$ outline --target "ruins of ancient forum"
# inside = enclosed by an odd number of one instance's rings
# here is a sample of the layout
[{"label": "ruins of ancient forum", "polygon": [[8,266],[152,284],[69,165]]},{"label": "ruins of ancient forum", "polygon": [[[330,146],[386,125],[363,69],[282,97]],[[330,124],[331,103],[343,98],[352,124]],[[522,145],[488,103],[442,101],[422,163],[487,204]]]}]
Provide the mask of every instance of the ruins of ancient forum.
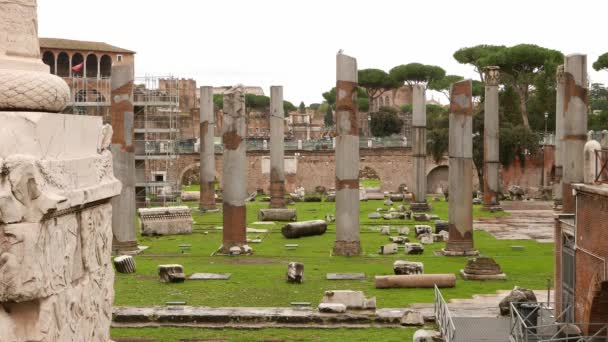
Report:
[{"label": "ruins of ancient forum", "polygon": [[221,341],[357,340],[474,342],[479,341],[608,342],[608,87],[589,81],[590,63],[599,73],[608,68],[608,52],[592,62],[586,54],[568,54],[528,43],[511,46],[478,45],[457,50],[452,58],[476,70],[475,80],[448,74],[439,66],[416,63],[397,65],[388,71],[359,67],[357,58],[341,50],[329,62],[335,70],[335,83],[319,90],[320,103],[294,105],[284,97],[291,84],[269,86],[268,96],[262,86],[212,84],[168,75],[135,76],[136,52],[107,43],[38,36],[37,0],[0,0],[0,342]]}]

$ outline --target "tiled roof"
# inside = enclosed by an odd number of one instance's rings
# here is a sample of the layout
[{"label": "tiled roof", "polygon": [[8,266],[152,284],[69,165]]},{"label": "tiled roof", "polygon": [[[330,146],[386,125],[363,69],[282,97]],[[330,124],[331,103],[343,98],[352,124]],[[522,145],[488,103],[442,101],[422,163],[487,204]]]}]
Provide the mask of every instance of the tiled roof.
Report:
[{"label": "tiled roof", "polygon": [[65,39],[53,38],[39,38],[39,44],[41,48],[52,49],[78,50],[91,51],[109,52],[120,53],[135,53],[135,51],[125,49],[114,46],[103,42],[99,42],[85,41]]}]

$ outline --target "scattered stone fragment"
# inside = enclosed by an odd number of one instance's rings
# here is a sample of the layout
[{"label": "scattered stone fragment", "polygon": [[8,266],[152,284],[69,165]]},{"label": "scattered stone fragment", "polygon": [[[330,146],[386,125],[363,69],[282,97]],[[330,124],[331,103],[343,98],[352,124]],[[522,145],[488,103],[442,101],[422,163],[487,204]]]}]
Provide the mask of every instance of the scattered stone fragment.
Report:
[{"label": "scattered stone fragment", "polygon": [[247,245],[243,245],[241,248],[242,255],[243,254],[252,254],[253,252],[253,248]]},{"label": "scattered stone fragment", "polygon": [[229,254],[232,255],[240,255],[241,253],[241,248],[238,246],[234,246],[229,249]]},{"label": "scattered stone fragment", "polygon": [[254,238],[256,239],[247,239],[247,243],[261,243],[262,241],[262,239],[258,238]]},{"label": "scattered stone fragment", "polygon": [[328,215],[325,215],[325,221],[328,223],[335,222],[335,216],[330,214],[326,214]]},{"label": "scattered stone fragment", "polygon": [[389,199],[394,202],[400,202],[404,200],[404,195],[401,193],[393,193],[389,194]]},{"label": "scattered stone fragment", "polygon": [[515,286],[511,293],[504,298],[499,304],[500,313],[502,316],[506,316],[510,314],[510,303],[514,302],[519,303],[525,302],[536,303],[537,299],[533,291]]},{"label": "scattered stone fragment", "polygon": [[364,280],[366,277],[364,273],[327,273],[326,275],[326,279],[329,280]]},{"label": "scattered stone fragment", "polygon": [[524,194],[525,196],[525,192],[520,186],[516,185],[511,185],[508,190],[510,197],[513,200],[523,200]]},{"label": "scattered stone fragment", "polygon": [[499,265],[495,262],[493,258],[485,257],[479,257],[475,258],[469,259],[464,269],[460,271],[460,272],[464,279],[471,280],[506,280],[506,274],[503,273]]},{"label": "scattered stone fragment", "polygon": [[432,227],[428,225],[415,225],[414,228],[416,237],[418,238],[421,236],[419,235],[428,234],[432,234]]},{"label": "scattered stone fragment", "polygon": [[192,234],[193,217],[192,219],[191,207],[183,206],[176,206],[174,207],[166,207],[144,208],[137,209],[140,221],[141,234],[146,236],[157,235]]},{"label": "scattered stone fragment", "polygon": [[441,218],[438,215],[434,214],[429,214],[429,220],[438,220]]},{"label": "scattered stone fragment", "polygon": [[378,208],[377,207],[376,212],[381,212],[386,211],[386,208]]},{"label": "scattered stone fragment", "polygon": [[443,240],[441,240],[445,242],[449,241],[449,232],[444,230],[441,231],[437,234],[440,235],[441,235]]},{"label": "scattered stone fragment", "polygon": [[406,209],[405,205],[402,204],[396,207],[397,211],[401,212],[405,212],[406,210]]},{"label": "scattered stone fragment", "polygon": [[183,266],[178,264],[167,264],[163,265],[158,265],[158,272],[161,282],[166,282],[177,283],[184,282],[185,278],[185,275],[183,270]]},{"label": "scattered stone fragment", "polygon": [[391,242],[399,244],[402,244],[406,242],[409,242],[409,240],[407,237],[399,236],[390,236],[389,239]]},{"label": "scattered stone fragment", "polygon": [[347,309],[376,309],[376,301],[375,297],[369,298],[365,298],[363,291],[341,290],[330,290],[325,292],[323,299],[322,297],[321,303],[340,303],[346,306]]},{"label": "scattered stone fragment", "polygon": [[424,251],[424,247],[422,244],[418,243],[405,243],[405,254],[412,255],[422,254]]},{"label": "scattered stone fragment", "polygon": [[384,205],[387,206],[391,206],[393,205],[393,201],[389,199],[388,199],[384,201]]},{"label": "scattered stone fragment", "polygon": [[398,250],[398,245],[395,243],[389,243],[391,244],[387,244],[380,247],[379,254],[385,255],[392,254],[396,254]]},{"label": "scattered stone fragment", "polygon": [[482,199],[480,198],[473,198],[472,202],[474,205],[478,205],[482,204]]},{"label": "scattered stone fragment", "polygon": [[420,241],[420,243],[425,244],[432,244],[434,243],[434,239],[432,235],[427,233],[419,236],[418,237]]},{"label": "scattered stone fragment", "polygon": [[281,231],[283,236],[287,239],[304,237],[317,235],[321,235],[325,233],[327,229],[327,222],[323,220],[312,220],[308,221],[295,222],[290,223],[282,227]]},{"label": "scattered stone fragment", "polygon": [[327,194],[325,198],[325,202],[335,202],[335,193],[329,193],[331,194]]},{"label": "scattered stone fragment", "polygon": [[292,306],[299,307],[310,307],[311,305],[311,303],[309,302],[290,302],[291,307]]},{"label": "scattered stone fragment", "polygon": [[422,262],[405,261],[401,260],[396,260],[393,265],[394,272],[396,275],[423,274],[424,272],[424,266]]},{"label": "scattered stone fragment", "polygon": [[328,313],[342,313],[346,312],[346,305],[345,305],[341,303],[320,303],[318,307],[319,312]]},{"label": "scattered stone fragment", "polygon": [[424,318],[421,312],[417,311],[410,310],[406,310],[404,314],[401,319],[401,325],[406,326],[423,326],[425,322],[424,323]]},{"label": "scattered stone fragment", "polygon": [[449,223],[446,221],[437,220],[436,222],[435,220],[435,233],[441,233],[439,232],[444,231],[448,232],[449,230]]},{"label": "scattered stone fragment", "polygon": [[408,219],[412,219],[413,215],[413,212],[410,210],[409,210],[405,212],[405,218]]},{"label": "scattered stone fragment", "polygon": [[290,283],[303,283],[304,279],[304,264],[299,262],[291,262],[288,264],[287,277],[287,282]]},{"label": "scattered stone fragment", "polygon": [[434,243],[435,242],[444,242],[444,235],[442,234],[431,234]]},{"label": "scattered stone fragment", "polygon": [[225,274],[219,273],[194,273],[187,279],[190,280],[226,280],[230,279],[231,275],[230,273],[223,273]]},{"label": "scattered stone fragment", "polygon": [[260,209],[258,212],[258,221],[296,221],[297,217],[296,209],[278,208],[271,208],[269,209]]},{"label": "scattered stone fragment", "polygon": [[409,235],[410,232],[408,227],[399,227],[398,230],[398,234],[401,235]]},{"label": "scattered stone fragment", "polygon": [[383,235],[390,235],[390,232],[391,230],[390,226],[382,226],[381,229],[380,234]]},{"label": "scattered stone fragment", "polygon": [[136,267],[135,262],[132,256],[128,255],[122,255],[115,258],[114,258],[113,262],[117,272],[122,273],[135,273],[136,271]]},{"label": "scattered stone fragment", "polygon": [[373,213],[369,213],[368,216],[369,219],[377,219],[381,218],[381,215],[380,214],[376,212],[371,212]]},{"label": "scattered stone fragment", "polygon": [[436,342],[443,341],[441,335],[438,331],[430,330],[417,330],[414,334],[413,338],[413,342]]},{"label": "scattered stone fragment", "polygon": [[398,211],[393,207],[389,208],[389,213],[392,213]]},{"label": "scattered stone fragment", "polygon": [[405,202],[406,203],[410,203],[413,199],[413,194],[411,193],[405,193],[403,199]]},{"label": "scattered stone fragment", "polygon": [[429,221],[431,216],[425,213],[421,213],[419,214],[414,214],[413,217],[415,221]]},{"label": "scattered stone fragment", "polygon": [[440,288],[453,288],[456,284],[456,276],[452,273],[447,274],[422,274],[400,275],[390,275],[374,276],[374,285],[376,289],[397,288],[432,288],[436,286]]}]

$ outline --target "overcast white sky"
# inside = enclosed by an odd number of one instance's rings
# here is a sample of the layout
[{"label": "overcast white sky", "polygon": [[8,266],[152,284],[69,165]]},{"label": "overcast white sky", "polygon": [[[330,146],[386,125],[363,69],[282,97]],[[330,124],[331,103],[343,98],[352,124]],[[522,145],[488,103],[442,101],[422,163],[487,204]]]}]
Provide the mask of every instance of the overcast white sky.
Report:
[{"label": "overcast white sky", "polygon": [[514,45],[521,43],[531,43],[559,50],[567,54],[577,52],[588,54],[590,79],[594,82],[608,83],[608,71],[596,73],[590,67],[598,56],[608,50],[607,0],[550,1],[526,0],[479,1],[433,0],[408,1],[404,0],[222,0],[206,1],[184,0],[38,0],[39,36],[99,41],[136,51],[136,75],[157,74],[194,78],[198,85],[228,85],[232,84],[261,85],[268,96],[270,85],[284,85],[284,97],[297,105],[302,99],[306,104],[322,101],[321,93],[335,85],[335,54],[340,49],[358,59],[359,68],[379,68],[387,71],[395,65],[417,62],[440,65],[449,73],[477,78],[471,67],[458,64],[451,56],[458,48],[480,44]]}]

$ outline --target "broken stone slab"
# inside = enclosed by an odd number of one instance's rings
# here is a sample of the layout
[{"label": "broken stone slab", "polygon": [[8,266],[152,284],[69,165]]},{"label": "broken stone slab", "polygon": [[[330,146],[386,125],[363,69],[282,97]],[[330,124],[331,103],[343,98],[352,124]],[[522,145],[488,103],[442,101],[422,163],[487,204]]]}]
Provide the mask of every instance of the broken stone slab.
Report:
[{"label": "broken stone slab", "polygon": [[327,223],[323,220],[313,220],[309,221],[296,222],[290,223],[282,227],[281,231],[283,236],[288,239],[319,235],[321,235],[325,233],[327,229]]},{"label": "broken stone slab", "polygon": [[377,207],[376,212],[382,212],[386,211],[386,208],[378,208]]},{"label": "broken stone slab", "polygon": [[288,283],[303,283],[304,279],[304,264],[299,262],[290,262],[288,265],[288,271],[287,269],[286,279]]},{"label": "broken stone slab", "polygon": [[438,342],[443,341],[443,339],[440,332],[432,330],[424,330],[420,329],[422,330],[417,330],[414,334],[413,338],[413,342]]},{"label": "broken stone slab", "polygon": [[398,245],[395,243],[389,243],[391,244],[387,244],[380,247],[379,254],[384,255],[392,254],[396,254],[398,250]]},{"label": "broken stone slab", "polygon": [[296,210],[294,209],[288,209],[279,208],[275,209],[260,209],[258,212],[258,221],[296,221],[297,217]]},{"label": "broken stone slab", "polygon": [[482,199],[480,198],[473,198],[472,203],[475,205],[479,205],[483,203]]},{"label": "broken stone slab", "polygon": [[409,240],[407,237],[399,236],[390,236],[389,239],[391,242],[399,244],[402,244],[406,242],[409,242]]},{"label": "broken stone slab", "polygon": [[436,235],[441,235],[442,237],[442,241],[446,242],[449,241],[449,232],[444,230],[442,231],[441,231]]},{"label": "broken stone slab", "polygon": [[399,275],[422,274],[424,273],[424,266],[422,262],[416,262],[410,261],[398,260],[393,263],[394,274]]},{"label": "broken stone slab", "polygon": [[329,280],[364,280],[366,277],[364,273],[327,273],[326,275],[326,279]]},{"label": "broken stone slab", "polygon": [[425,213],[421,213],[419,214],[414,214],[413,217],[415,221],[419,221],[421,222],[425,221],[429,221],[431,216]]},{"label": "broken stone slab", "polygon": [[405,218],[408,219],[412,219],[413,217],[413,212],[410,210],[409,210],[405,212]]},{"label": "broken stone slab", "polygon": [[262,243],[262,239],[261,238],[249,239],[249,238],[245,241],[248,243],[254,243],[259,244],[257,243]]},{"label": "broken stone slab", "polygon": [[125,273],[127,274],[136,272],[136,267],[135,262],[133,257],[129,255],[122,255],[115,258],[114,258],[113,262],[117,272],[121,273]]},{"label": "broken stone slab", "polygon": [[515,286],[513,290],[499,303],[499,307],[501,316],[506,316],[510,314],[510,303],[523,303],[527,302],[532,303],[537,303],[537,299],[533,291]]},{"label": "broken stone slab", "polygon": [[381,215],[379,213],[375,212],[372,212],[368,214],[368,218],[371,219],[377,219],[381,218]]},{"label": "broken stone slab", "polygon": [[385,200],[383,204],[386,206],[391,206],[393,205],[393,201],[389,199]]},{"label": "broken stone slab", "polygon": [[418,236],[420,243],[427,245],[425,244],[432,244],[434,243],[434,239],[432,235],[433,234],[426,233]]},{"label": "broken stone slab", "polygon": [[444,234],[431,234],[434,243],[435,242],[444,242],[447,241],[443,238],[445,238]]},{"label": "broken stone slab", "polygon": [[264,229],[250,228],[246,228],[246,233],[267,233],[268,231],[268,229]]},{"label": "broken stone slab", "polygon": [[428,225],[415,225],[414,227],[414,231],[417,238],[424,234],[432,234],[432,227]]},{"label": "broken stone slab", "polygon": [[401,235],[407,235],[405,236],[409,235],[410,232],[408,227],[399,227],[398,230],[398,234]]},{"label": "broken stone slab", "polygon": [[375,284],[375,288],[379,289],[392,288],[432,288],[436,286],[440,288],[451,288],[456,286],[456,276],[451,273],[449,274],[423,274],[401,275],[395,275],[375,276],[374,280]]},{"label": "broken stone slab", "polygon": [[335,197],[336,199],[335,193],[333,194],[327,194],[325,198],[325,202],[335,202]]},{"label": "broken stone slab", "polygon": [[400,202],[404,200],[404,195],[401,193],[393,193],[389,194],[389,199],[394,202]]},{"label": "broken stone slab", "polygon": [[200,191],[182,191],[180,195],[182,201],[198,201],[200,198]]},{"label": "broken stone slab", "polygon": [[330,214],[326,214],[325,217],[325,221],[328,223],[335,222],[335,216]]},{"label": "broken stone slab", "polygon": [[230,279],[231,275],[230,273],[194,273],[187,279],[190,280],[226,280]]},{"label": "broken stone slab", "polygon": [[428,214],[429,216],[429,220],[438,220],[441,218],[438,215],[434,214]]},{"label": "broken stone slab", "polygon": [[397,211],[401,212],[405,212],[406,210],[406,209],[405,205],[402,204],[396,207]]},{"label": "broken stone slab", "polygon": [[425,323],[424,318],[422,313],[418,311],[408,310],[407,309],[401,319],[401,325],[404,326],[423,326]]},{"label": "broken stone slab", "polygon": [[385,196],[384,193],[379,192],[371,193],[368,190],[366,193],[366,198],[369,200],[384,200]]},{"label": "broken stone slab", "polygon": [[142,235],[166,235],[187,234],[191,234],[193,222],[191,208],[184,206],[177,206],[173,207],[141,208],[138,211]]},{"label": "broken stone slab", "polygon": [[360,310],[365,309],[376,309],[376,301],[375,297],[370,298],[366,298],[362,291],[342,290],[330,290],[325,292],[323,299],[322,297],[321,303],[337,303],[344,304],[347,309],[356,309]]},{"label": "broken stone slab", "polygon": [[185,278],[185,275],[183,270],[183,266],[178,264],[166,264],[158,266],[158,271],[159,277],[161,282],[165,282],[178,283],[184,282]]},{"label": "broken stone slab", "polygon": [[382,226],[380,232],[381,235],[390,235],[391,228],[389,227],[391,226]]},{"label": "broken stone slab", "polygon": [[318,307],[319,312],[326,313],[345,313],[347,308],[345,307],[347,306],[341,303],[320,303]]},{"label": "broken stone slab", "polygon": [[404,202],[408,203],[412,202],[413,198],[413,194],[411,193],[405,193],[403,198]]},{"label": "broken stone slab", "polygon": [[441,231],[445,231],[448,232],[449,230],[449,223],[446,221],[437,220],[436,222],[435,220],[435,233],[440,233]]},{"label": "broken stone slab", "polygon": [[405,254],[412,255],[414,255],[423,254],[424,250],[424,246],[422,244],[418,243],[405,243]]}]

